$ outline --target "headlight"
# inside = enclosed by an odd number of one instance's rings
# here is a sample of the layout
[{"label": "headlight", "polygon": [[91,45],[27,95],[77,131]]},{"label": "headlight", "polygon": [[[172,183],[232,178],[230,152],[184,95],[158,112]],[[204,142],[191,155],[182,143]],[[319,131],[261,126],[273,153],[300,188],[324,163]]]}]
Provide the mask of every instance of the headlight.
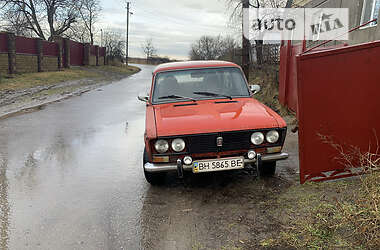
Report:
[{"label": "headlight", "polygon": [[251,137],[251,142],[255,145],[259,145],[263,143],[264,141],[264,137],[263,133],[259,132],[256,132],[252,134]]},{"label": "headlight", "polygon": [[174,139],[171,144],[172,149],[176,152],[180,152],[184,150],[185,148],[185,143],[183,139],[177,138],[178,139]]},{"label": "headlight", "polygon": [[266,141],[270,143],[276,143],[279,139],[279,133],[277,131],[273,130],[271,131],[269,131],[266,135]]},{"label": "headlight", "polygon": [[159,153],[164,153],[168,151],[169,147],[169,145],[167,141],[165,140],[157,140],[154,146],[155,146],[156,151]]}]

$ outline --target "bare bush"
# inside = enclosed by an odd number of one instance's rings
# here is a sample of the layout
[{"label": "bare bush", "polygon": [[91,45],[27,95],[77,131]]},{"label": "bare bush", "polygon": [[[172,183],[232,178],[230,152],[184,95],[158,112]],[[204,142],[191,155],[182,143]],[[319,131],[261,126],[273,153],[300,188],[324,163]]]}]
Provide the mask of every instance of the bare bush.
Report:
[{"label": "bare bush", "polygon": [[148,60],[151,58],[157,53],[157,49],[155,47],[153,43],[153,39],[151,38],[149,39],[147,39],[142,45],[141,43],[141,47]]}]

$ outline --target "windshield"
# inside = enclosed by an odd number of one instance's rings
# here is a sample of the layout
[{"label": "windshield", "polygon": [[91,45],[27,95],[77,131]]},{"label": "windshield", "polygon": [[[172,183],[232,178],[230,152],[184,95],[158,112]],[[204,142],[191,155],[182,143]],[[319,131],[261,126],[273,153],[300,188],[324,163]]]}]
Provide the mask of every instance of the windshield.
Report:
[{"label": "windshield", "polygon": [[249,91],[240,69],[236,68],[210,68],[206,69],[202,69],[182,70],[158,73],[155,78],[154,90],[152,100],[154,103],[185,101],[194,101],[204,99],[222,99],[227,98],[231,99],[235,97],[249,97],[250,95]]}]

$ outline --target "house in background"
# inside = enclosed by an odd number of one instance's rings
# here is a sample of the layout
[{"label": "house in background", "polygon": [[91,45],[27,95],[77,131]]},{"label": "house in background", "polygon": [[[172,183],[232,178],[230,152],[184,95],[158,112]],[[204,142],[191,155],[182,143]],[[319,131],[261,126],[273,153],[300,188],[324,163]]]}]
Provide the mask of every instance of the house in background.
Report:
[{"label": "house in background", "polygon": [[[380,6],[380,0],[295,0],[292,7],[317,8],[349,8],[349,21],[350,29],[354,28],[371,20],[379,18]],[[380,25],[377,26],[378,22],[372,22],[372,23],[353,32],[349,33],[349,41],[346,42],[350,45],[363,43],[378,40],[380,40]]]}]

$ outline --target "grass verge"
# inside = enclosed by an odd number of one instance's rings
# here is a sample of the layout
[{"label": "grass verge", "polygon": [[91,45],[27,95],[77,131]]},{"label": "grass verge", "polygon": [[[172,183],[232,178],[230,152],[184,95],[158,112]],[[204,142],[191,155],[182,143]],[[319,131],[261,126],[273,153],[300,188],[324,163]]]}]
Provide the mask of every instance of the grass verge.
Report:
[{"label": "grass verge", "polygon": [[129,65],[128,67],[124,66],[125,65],[121,66],[105,65],[106,66],[102,66],[96,67],[100,69],[98,70],[103,70],[116,73],[122,74],[126,74],[128,75],[136,73],[140,71],[141,69],[137,67]]},{"label": "grass verge", "polygon": [[77,80],[84,79],[96,79],[101,80],[107,72],[124,75],[130,75],[138,72],[140,69],[136,67],[132,66],[125,67],[111,66],[106,65],[106,66],[81,67],[62,70],[62,71],[47,72],[29,73],[21,74],[17,74],[12,77],[3,77],[0,82],[0,91],[11,90],[18,90],[32,88],[32,87],[48,85],[61,82]]},{"label": "grass verge", "polygon": [[270,203],[272,217],[277,219],[282,228],[277,237],[265,239],[260,245],[270,247],[313,249],[380,249],[380,171],[375,171],[380,169],[380,156],[377,149],[374,153],[363,153],[359,151],[350,157],[332,142],[327,142],[345,156],[342,160],[347,168],[355,166],[354,162],[360,162],[359,172],[365,173],[355,178],[325,183],[308,183],[302,186],[297,185],[291,187]]},{"label": "grass verge", "polygon": [[66,69],[62,71],[47,72],[29,73],[21,74],[17,74],[10,78],[3,78],[0,85],[0,91],[5,90],[14,90],[25,89],[38,86],[48,85],[50,84],[86,78],[100,78],[101,74],[94,72],[88,71],[81,68],[74,68],[72,69]]}]

